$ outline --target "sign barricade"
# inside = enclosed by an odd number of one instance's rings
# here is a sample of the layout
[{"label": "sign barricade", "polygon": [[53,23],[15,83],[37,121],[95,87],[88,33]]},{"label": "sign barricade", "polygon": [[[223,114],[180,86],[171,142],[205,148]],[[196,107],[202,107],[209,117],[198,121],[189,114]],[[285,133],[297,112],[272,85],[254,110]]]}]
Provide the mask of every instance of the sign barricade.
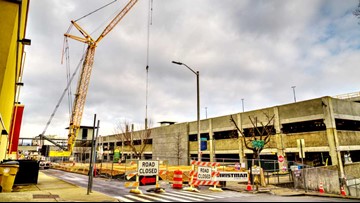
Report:
[{"label": "sign barricade", "polygon": [[[200,185],[210,185],[215,187],[213,188],[209,188],[210,190],[217,191],[222,191],[221,188],[216,188],[217,185],[219,185],[219,181],[216,181],[216,177],[220,174],[217,170],[217,167],[220,166],[220,163],[212,162],[204,162],[192,160],[191,162],[192,168],[192,169],[189,174],[191,178],[189,182],[190,186],[191,187],[184,188],[184,190],[200,192],[194,187],[196,187]],[[197,166],[197,170],[195,170],[195,166]]]},{"label": "sign barricade", "polygon": [[[147,190],[147,191],[164,192],[164,189],[159,187],[159,175],[163,175],[168,173],[164,170],[159,170],[159,165],[158,161],[146,160],[137,160],[137,170],[136,172],[132,172],[126,175],[127,180],[131,179],[132,177],[136,176],[136,181],[134,182],[125,182],[125,187],[136,187],[135,189],[131,189],[130,191],[131,193],[142,194],[142,190],[139,190],[139,186],[144,185],[148,185],[155,184],[156,186],[155,188]],[[132,161],[130,164],[132,165],[136,163]],[[141,178],[141,185],[140,182],[140,176]]]}]

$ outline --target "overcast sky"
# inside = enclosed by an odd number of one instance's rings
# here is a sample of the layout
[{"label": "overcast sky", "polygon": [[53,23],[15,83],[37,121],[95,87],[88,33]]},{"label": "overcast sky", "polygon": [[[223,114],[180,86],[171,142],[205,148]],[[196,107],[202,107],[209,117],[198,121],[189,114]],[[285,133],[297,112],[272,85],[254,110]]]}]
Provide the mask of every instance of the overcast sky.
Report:
[{"label": "overcast sky", "polygon": [[[291,1],[269,0],[153,0],[151,7],[150,0],[140,0],[98,45],[96,49],[93,68],[81,125],[92,126],[95,113],[100,123],[99,135],[113,134],[118,123],[134,123],[136,129],[143,128],[146,115],[154,127],[159,126],[159,121],[189,122],[197,120],[196,91],[196,75],[184,66],[175,65],[170,61],[179,61],[200,72],[200,93],[201,119],[209,118],[242,112],[242,103],[247,111],[285,104],[294,102],[294,89],[297,102],[325,96],[332,96],[359,91],[360,59],[360,21],[351,13],[358,5],[358,0],[295,0]],[[87,45],[72,39],[68,38],[69,52],[68,63],[61,64],[64,36],[72,22],[112,1],[113,0],[53,0],[49,1],[31,0],[28,18],[26,37],[31,39],[31,46],[26,47],[26,59],[23,77],[24,86],[20,93],[20,102],[25,105],[20,137],[34,137],[42,133],[67,84],[67,68],[66,64],[70,64],[70,73],[74,72]],[[78,21],[79,25],[96,40],[109,22],[126,4],[127,0],[117,0],[116,2]],[[45,133],[68,137],[66,128],[69,124],[69,98],[66,94]],[[75,95],[78,73],[72,82],[71,94]],[[73,27],[69,34],[80,36],[82,35]],[[147,82],[146,65],[149,65]],[[153,8],[149,19],[149,7]]]}]

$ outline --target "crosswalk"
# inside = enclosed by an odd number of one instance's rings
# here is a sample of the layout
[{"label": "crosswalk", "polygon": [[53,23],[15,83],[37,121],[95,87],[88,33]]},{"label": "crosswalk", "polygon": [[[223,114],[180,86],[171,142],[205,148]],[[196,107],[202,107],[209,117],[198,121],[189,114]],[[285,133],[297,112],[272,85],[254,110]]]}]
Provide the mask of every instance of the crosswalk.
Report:
[{"label": "crosswalk", "polygon": [[[116,197],[119,201],[124,202],[195,202],[208,201],[218,199],[226,198],[230,197],[228,192],[222,193],[222,192],[214,194],[207,194],[194,192],[184,191],[167,191],[163,193],[155,193],[133,194],[129,194],[122,196],[114,196],[115,199]],[[237,197],[252,196],[252,194],[237,193],[233,193],[232,192],[231,197]]]}]

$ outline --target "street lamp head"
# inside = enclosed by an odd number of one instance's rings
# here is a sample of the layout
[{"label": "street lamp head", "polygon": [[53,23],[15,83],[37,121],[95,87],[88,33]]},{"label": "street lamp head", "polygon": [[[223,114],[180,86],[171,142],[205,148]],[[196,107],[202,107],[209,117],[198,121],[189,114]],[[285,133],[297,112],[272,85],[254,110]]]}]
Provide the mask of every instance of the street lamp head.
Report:
[{"label": "street lamp head", "polygon": [[174,61],[171,62],[178,65],[183,65],[183,63]]}]

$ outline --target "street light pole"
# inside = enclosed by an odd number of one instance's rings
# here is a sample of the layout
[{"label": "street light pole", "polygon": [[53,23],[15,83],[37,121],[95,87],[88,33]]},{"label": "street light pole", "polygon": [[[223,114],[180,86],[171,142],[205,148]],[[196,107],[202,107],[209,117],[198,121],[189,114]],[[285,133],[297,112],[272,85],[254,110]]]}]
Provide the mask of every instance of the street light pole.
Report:
[{"label": "street light pole", "polygon": [[180,62],[172,61],[172,63],[179,65],[183,65],[185,66],[196,75],[197,83],[197,131],[198,149],[198,161],[201,161],[201,144],[200,127],[200,98],[199,91],[200,93],[199,86],[199,71],[195,71],[185,64]]},{"label": "street light pole", "polygon": [[244,113],[244,99],[242,97],[241,101],[242,99],[242,110]]},{"label": "street light pole", "polygon": [[294,100],[294,102],[296,102],[295,89],[296,86],[292,86],[293,90]]}]

